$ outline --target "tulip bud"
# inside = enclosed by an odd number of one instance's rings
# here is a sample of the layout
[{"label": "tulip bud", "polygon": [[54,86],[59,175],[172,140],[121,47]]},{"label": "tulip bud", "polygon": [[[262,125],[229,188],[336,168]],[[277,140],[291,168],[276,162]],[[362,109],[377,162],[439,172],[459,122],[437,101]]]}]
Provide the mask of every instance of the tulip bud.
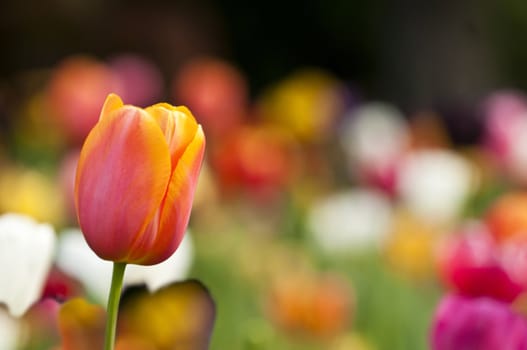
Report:
[{"label": "tulip bud", "polygon": [[205,138],[201,128],[187,108],[161,103],[144,109],[124,104],[117,95],[110,94],[105,102],[98,122],[88,136],[81,151],[77,171],[75,187],[75,202],[79,223],[88,244],[100,258],[117,262],[150,265],[164,261],[177,249],[183,237],[189,219],[191,207],[205,148]]}]

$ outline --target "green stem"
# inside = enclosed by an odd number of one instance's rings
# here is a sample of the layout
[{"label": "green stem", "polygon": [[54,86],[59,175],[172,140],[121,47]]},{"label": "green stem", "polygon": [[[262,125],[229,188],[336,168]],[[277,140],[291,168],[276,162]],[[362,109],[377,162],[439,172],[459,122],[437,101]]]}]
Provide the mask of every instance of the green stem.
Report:
[{"label": "green stem", "polygon": [[104,350],[112,350],[114,349],[116,333],[116,327],[119,303],[122,287],[124,274],[126,266],[126,263],[122,263],[114,262],[112,278],[110,291],[108,300],[107,313],[106,333],[105,338],[105,343]]}]

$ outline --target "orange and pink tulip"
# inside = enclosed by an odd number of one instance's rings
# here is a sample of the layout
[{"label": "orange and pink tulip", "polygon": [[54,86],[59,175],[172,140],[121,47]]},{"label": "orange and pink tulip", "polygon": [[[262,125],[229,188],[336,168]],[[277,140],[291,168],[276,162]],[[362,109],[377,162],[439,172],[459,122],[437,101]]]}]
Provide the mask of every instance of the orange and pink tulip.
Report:
[{"label": "orange and pink tulip", "polygon": [[104,259],[116,262],[150,265],[163,261],[173,254],[182,240],[189,218],[194,194],[205,149],[205,137],[201,128],[187,108],[161,103],[144,109],[124,104],[117,95],[110,94],[106,100],[98,122],[87,137],[80,155],[75,184],[75,200],[78,220],[87,242],[97,255]]}]

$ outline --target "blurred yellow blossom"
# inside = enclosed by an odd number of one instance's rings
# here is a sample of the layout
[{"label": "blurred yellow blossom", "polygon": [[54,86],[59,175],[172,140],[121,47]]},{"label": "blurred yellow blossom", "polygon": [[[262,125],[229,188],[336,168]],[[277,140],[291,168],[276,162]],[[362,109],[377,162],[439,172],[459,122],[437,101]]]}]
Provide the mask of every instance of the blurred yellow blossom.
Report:
[{"label": "blurred yellow blossom", "polygon": [[149,341],[159,350],[179,349],[184,350],[207,350],[215,317],[215,308],[214,303],[209,293],[200,282],[193,281],[170,284],[151,294],[144,288],[130,288],[123,296],[120,308],[119,323],[120,335],[126,337],[134,335]]},{"label": "blurred yellow blossom", "polygon": [[439,236],[438,229],[407,211],[399,209],[395,214],[392,232],[385,247],[386,258],[389,265],[397,271],[409,277],[418,279],[425,278],[432,275],[434,270],[434,249],[435,243]]},{"label": "blurred yellow blossom", "polygon": [[324,139],[330,131],[337,117],[342,113],[344,106],[342,98],[342,88],[338,80],[322,70],[310,69],[304,69],[294,74],[270,89],[261,98],[259,102],[259,111],[265,120],[269,120],[285,128],[295,134],[299,139],[304,141]]},{"label": "blurred yellow blossom", "polygon": [[9,167],[4,167],[2,172],[0,172],[0,212],[14,212],[28,215],[39,221],[48,222],[55,225],[61,225],[65,219],[65,215],[64,198],[58,185],[53,180],[37,170],[20,167],[13,166]]}]

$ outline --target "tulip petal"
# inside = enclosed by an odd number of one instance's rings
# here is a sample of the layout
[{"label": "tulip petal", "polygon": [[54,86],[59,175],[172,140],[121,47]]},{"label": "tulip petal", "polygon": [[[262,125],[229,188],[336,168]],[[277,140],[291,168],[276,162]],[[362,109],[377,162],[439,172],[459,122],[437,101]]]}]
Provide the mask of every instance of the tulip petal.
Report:
[{"label": "tulip petal", "polygon": [[172,255],[179,245],[183,237],[190,215],[191,208],[205,147],[205,137],[199,125],[196,134],[175,167],[170,180],[166,194],[157,217],[153,220],[142,236],[142,239],[137,241],[128,257],[128,261],[138,264],[147,265],[157,264]]},{"label": "tulip petal", "polygon": [[[167,189],[170,173],[170,154],[162,132],[155,120],[141,109],[130,106],[124,106],[102,117],[88,136],[81,152],[77,173],[75,192],[76,205],[79,222],[90,247],[103,259],[123,262],[128,253],[129,248],[145,229],[158,209]],[[116,100],[109,98],[105,107],[111,109],[116,104]]]},{"label": "tulip petal", "polygon": [[117,95],[113,93],[109,94],[105,101],[101,112],[100,117],[101,118],[112,114],[110,113],[118,109],[124,105],[122,99]]},{"label": "tulip petal", "polygon": [[29,217],[16,214],[5,214],[0,217],[0,301],[6,304],[10,313],[15,316],[20,316],[25,313],[30,306],[39,299],[49,270],[52,262],[55,242],[55,234],[53,228],[47,224],[38,224]]},{"label": "tulip petal", "polygon": [[174,170],[179,159],[184,152],[186,148],[192,141],[197,131],[198,125],[191,113],[186,107],[174,107],[165,103],[160,103],[146,109],[146,112],[150,114],[158,123],[163,131],[168,144],[171,156],[171,160],[172,170]]},{"label": "tulip petal", "polygon": [[17,345],[17,342],[20,337],[21,330],[21,326],[17,320],[10,315],[2,308],[0,308],[0,349],[15,349]]}]

